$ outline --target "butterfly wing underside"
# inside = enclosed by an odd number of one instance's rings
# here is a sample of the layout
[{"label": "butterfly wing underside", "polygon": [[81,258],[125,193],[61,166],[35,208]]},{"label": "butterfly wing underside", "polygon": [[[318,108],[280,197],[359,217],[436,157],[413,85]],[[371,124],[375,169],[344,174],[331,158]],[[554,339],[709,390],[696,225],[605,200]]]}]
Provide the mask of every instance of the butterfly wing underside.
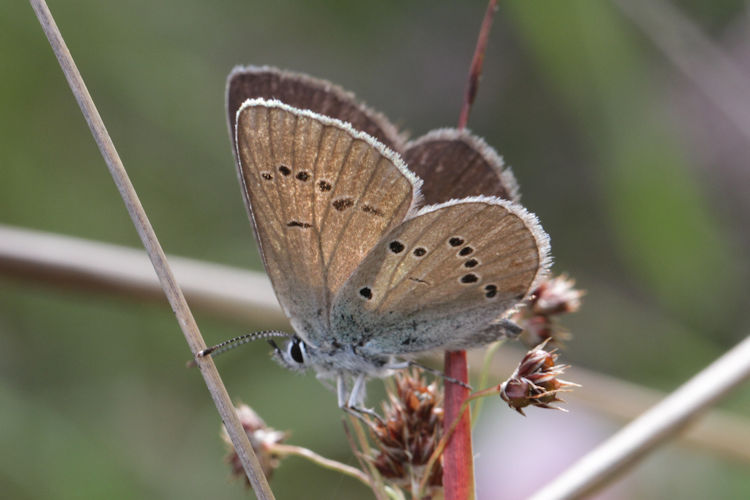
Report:
[{"label": "butterfly wing underside", "polygon": [[421,137],[407,144],[403,156],[410,169],[423,179],[422,193],[426,204],[436,204],[467,197],[481,195],[494,196],[516,202],[520,199],[519,189],[512,171],[506,167],[499,154],[481,138],[465,130],[444,128],[432,131]]},{"label": "butterfly wing underside", "polygon": [[384,115],[375,111],[356,99],[353,94],[330,82],[303,74],[286,71],[267,66],[235,67],[228,78],[226,100],[230,132],[233,142],[235,135],[236,112],[246,100],[255,98],[276,99],[298,109],[310,110],[321,115],[332,117],[351,124],[354,129],[368,134],[393,150],[399,151],[403,145],[403,141],[396,128]]},{"label": "butterfly wing underside", "polygon": [[475,197],[424,208],[418,215],[395,228],[381,240],[343,287],[334,301],[331,324],[334,331],[350,332],[349,342],[361,346],[362,352],[377,354],[400,354],[466,346],[468,338],[489,327],[529,294],[549,266],[548,239],[535,217],[516,204],[493,197]]},{"label": "butterfly wing underside", "polygon": [[367,135],[356,131],[343,122],[289,106],[277,101],[255,99],[244,102],[237,115],[236,139],[239,176],[245,202],[254,227],[265,266],[279,301],[298,334],[315,347],[326,343],[331,299],[380,238],[404,219],[415,204],[419,180],[406,169],[399,158]]}]

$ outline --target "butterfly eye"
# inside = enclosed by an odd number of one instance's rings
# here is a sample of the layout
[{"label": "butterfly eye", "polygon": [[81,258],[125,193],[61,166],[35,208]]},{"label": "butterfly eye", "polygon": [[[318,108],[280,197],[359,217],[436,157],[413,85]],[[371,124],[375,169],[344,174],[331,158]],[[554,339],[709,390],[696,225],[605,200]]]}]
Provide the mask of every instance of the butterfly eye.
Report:
[{"label": "butterfly eye", "polygon": [[300,340],[294,339],[290,342],[289,349],[289,354],[292,359],[299,364],[303,364],[304,362],[303,350]]}]

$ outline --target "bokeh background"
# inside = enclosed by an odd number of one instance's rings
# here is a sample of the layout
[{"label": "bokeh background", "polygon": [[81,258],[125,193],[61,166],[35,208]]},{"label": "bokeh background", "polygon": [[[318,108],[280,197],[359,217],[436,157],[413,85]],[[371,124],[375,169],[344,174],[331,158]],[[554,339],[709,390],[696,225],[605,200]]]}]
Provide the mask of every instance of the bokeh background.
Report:
[{"label": "bokeh background", "polygon": [[[728,85],[720,58],[698,58],[686,73],[673,64],[673,57],[701,55],[695,46],[677,41],[670,56],[655,47],[653,36],[672,36],[684,16],[740,70],[740,82],[750,81],[750,22],[746,1],[676,0],[666,16],[651,12],[654,2],[627,2],[629,15],[615,2],[596,0],[509,0],[500,2],[470,127],[503,154],[521,184],[524,204],[539,216],[552,240],[556,272],[569,272],[588,293],[581,312],[565,320],[574,337],[563,351],[563,361],[668,392],[748,334],[749,322],[750,134],[732,114],[750,112],[750,86]],[[262,269],[237,185],[224,117],[224,79],[234,64],[268,64],[329,79],[352,91],[415,136],[457,122],[467,72],[485,5],[484,1],[159,1],[49,1],[50,5],[167,253],[257,270]],[[217,414],[198,373],[184,368],[189,352],[165,300],[157,304],[0,277],[0,490],[7,499],[110,498],[247,498],[242,484],[228,479]],[[0,13],[0,223],[137,247],[140,242],[29,4],[2,1]],[[487,401],[476,436],[479,498],[521,499],[623,424],[573,404],[571,414],[532,409],[525,420],[496,401]],[[258,344],[227,355],[218,364],[232,397],[250,403],[272,427],[292,431],[291,442],[353,464],[333,396],[313,378],[291,375],[268,359],[268,347]],[[674,443],[658,450],[599,498],[750,498],[750,466]],[[353,481],[291,457],[277,471],[271,484],[278,498],[368,498],[370,493]],[[216,342],[257,327],[194,311],[207,342]],[[750,388],[744,386],[721,405],[741,416],[750,411]],[[695,84],[703,78],[714,82],[713,90]],[[651,20],[645,31],[631,17]]]}]

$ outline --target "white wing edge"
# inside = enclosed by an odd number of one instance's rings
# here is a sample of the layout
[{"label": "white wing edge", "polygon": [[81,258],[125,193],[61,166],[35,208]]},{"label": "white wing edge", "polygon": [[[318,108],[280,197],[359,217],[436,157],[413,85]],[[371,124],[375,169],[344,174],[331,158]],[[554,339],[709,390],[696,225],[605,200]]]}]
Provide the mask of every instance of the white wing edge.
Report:
[{"label": "white wing edge", "polygon": [[529,296],[541,283],[548,276],[553,260],[551,255],[550,240],[549,235],[545,232],[540,223],[538,217],[519,204],[517,203],[493,196],[480,195],[459,199],[453,199],[439,204],[429,205],[421,208],[414,217],[435,211],[445,207],[467,203],[483,203],[491,205],[499,205],[505,208],[510,212],[520,218],[529,229],[537,244],[540,265],[528,291],[525,298]]}]

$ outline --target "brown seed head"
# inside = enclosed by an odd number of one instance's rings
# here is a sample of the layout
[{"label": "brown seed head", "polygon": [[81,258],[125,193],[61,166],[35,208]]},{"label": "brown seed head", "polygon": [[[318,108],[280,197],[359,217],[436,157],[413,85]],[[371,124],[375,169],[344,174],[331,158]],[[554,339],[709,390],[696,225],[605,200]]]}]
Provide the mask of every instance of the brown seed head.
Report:
[{"label": "brown seed head", "polygon": [[558,355],[555,350],[548,352],[543,349],[548,341],[544,342],[527,353],[511,377],[500,385],[500,396],[512,408],[525,415],[522,408],[531,405],[543,408],[560,409],[549,404],[564,401],[558,397],[558,393],[578,385],[557,378],[567,369],[568,365],[555,365]]},{"label": "brown seed head", "polygon": [[585,292],[575,288],[575,281],[565,275],[561,275],[542,282],[527,302],[525,306],[516,313],[512,320],[524,329],[521,338],[526,344],[533,347],[548,339],[557,340],[564,340],[570,336],[556,321],[558,315],[575,312],[581,307],[581,299]]},{"label": "brown seed head", "polygon": [[[264,421],[248,406],[241,403],[236,409],[239,420],[246,432],[249,440],[267,478],[270,478],[273,472],[278,466],[280,461],[278,455],[273,451],[274,445],[281,443],[286,437],[286,433],[267,427]],[[233,475],[244,478],[248,487],[250,486],[239,458],[223,425],[221,435],[228,448],[228,453],[225,459],[230,465]]]},{"label": "brown seed head", "polygon": [[534,297],[530,303],[530,308],[536,315],[551,315],[576,312],[580,308],[583,291],[575,288],[575,281],[564,274],[542,282],[534,293]]},{"label": "brown seed head", "polygon": [[[378,450],[370,459],[382,476],[402,488],[412,490],[414,485],[418,484],[425,472],[424,468],[441,437],[443,424],[442,389],[436,382],[426,385],[423,379],[414,371],[401,371],[394,376],[396,384],[395,391],[389,392],[389,400],[384,405],[384,420],[374,422],[370,427],[373,440]],[[429,487],[438,488],[442,486],[442,471],[441,460],[430,471]]]}]

